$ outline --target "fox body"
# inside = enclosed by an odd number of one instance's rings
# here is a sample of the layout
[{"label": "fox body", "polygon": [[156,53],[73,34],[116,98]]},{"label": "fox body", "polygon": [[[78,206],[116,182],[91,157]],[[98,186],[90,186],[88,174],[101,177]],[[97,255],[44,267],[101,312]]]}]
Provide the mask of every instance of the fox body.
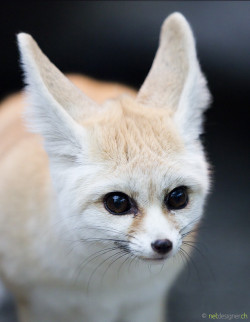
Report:
[{"label": "fox body", "polygon": [[64,76],[43,54],[30,35],[18,34],[18,41],[27,88],[25,92],[10,96],[0,105],[0,276],[4,283],[12,292],[16,300],[20,321],[44,322],[69,321],[103,322],[122,321],[164,321],[165,296],[183,265],[178,255],[185,238],[195,239],[194,229],[200,220],[209,185],[208,167],[199,138],[202,131],[202,115],[209,102],[209,93],[197,60],[193,35],[188,23],[180,13],[174,13],[165,20],[162,29],[159,48],[149,74],[138,93],[123,85],[96,81],[79,75]]}]

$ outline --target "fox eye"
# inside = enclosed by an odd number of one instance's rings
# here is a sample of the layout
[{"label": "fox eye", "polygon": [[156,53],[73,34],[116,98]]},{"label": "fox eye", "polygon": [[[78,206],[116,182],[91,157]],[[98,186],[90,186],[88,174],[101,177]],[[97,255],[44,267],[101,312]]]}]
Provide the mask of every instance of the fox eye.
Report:
[{"label": "fox eye", "polygon": [[171,192],[167,194],[164,200],[166,207],[171,210],[176,210],[184,208],[188,203],[188,197],[187,188],[184,186],[180,186],[171,191]]},{"label": "fox eye", "polygon": [[121,192],[110,192],[112,193],[108,193],[104,198],[104,205],[106,209],[107,210],[112,214],[117,215],[121,215],[129,213],[131,211],[133,204],[132,206],[132,201],[129,196]]}]

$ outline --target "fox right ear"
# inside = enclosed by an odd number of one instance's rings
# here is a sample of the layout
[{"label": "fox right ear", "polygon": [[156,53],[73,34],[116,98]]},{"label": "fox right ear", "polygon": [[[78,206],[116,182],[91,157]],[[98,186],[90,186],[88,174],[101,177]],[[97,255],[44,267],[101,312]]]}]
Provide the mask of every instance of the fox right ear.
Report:
[{"label": "fox right ear", "polygon": [[34,39],[29,34],[23,33],[19,33],[17,37],[21,57],[21,61],[26,83],[30,89],[31,95],[34,94],[41,96],[46,95],[48,99],[56,101],[75,121],[81,120],[84,117],[88,116],[98,108],[97,104],[89,98],[81,91],[53,64],[50,61],[41,50]]},{"label": "fox right ear", "polygon": [[29,34],[21,33],[17,35],[21,59],[21,63],[24,73],[27,86],[26,91],[28,95],[29,105],[27,111],[27,118],[28,124],[32,131],[37,132],[43,136],[46,149],[49,155],[56,154],[64,155],[74,157],[85,140],[79,137],[84,136],[84,129],[77,123],[99,110],[99,106],[82,92],[65,76],[56,68],[42,52],[33,38]]}]

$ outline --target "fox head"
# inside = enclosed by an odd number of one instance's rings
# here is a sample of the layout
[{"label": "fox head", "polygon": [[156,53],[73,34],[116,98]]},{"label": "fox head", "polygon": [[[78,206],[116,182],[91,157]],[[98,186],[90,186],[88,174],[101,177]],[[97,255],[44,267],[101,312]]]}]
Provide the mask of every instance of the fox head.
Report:
[{"label": "fox head", "polygon": [[107,241],[120,250],[145,260],[161,261],[176,254],[181,246],[183,237],[189,233],[201,217],[205,198],[209,187],[208,167],[199,137],[202,132],[203,111],[207,108],[210,96],[197,59],[194,38],[189,24],[181,14],[175,12],[165,20],[162,27],[159,47],[148,75],[135,98],[126,95],[106,101],[102,106],[90,99],[82,92],[47,59],[30,35],[22,33],[17,36],[25,78],[29,103],[27,111],[27,118],[33,130],[42,136],[50,164],[51,176],[55,192],[57,212],[53,213],[57,220],[60,232],[74,240],[89,240],[104,245]]}]

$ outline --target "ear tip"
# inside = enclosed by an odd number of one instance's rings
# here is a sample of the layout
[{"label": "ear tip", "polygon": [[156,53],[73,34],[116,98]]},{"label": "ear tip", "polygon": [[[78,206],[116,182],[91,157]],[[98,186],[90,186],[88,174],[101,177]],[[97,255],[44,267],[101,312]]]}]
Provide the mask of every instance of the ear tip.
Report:
[{"label": "ear tip", "polygon": [[191,26],[187,20],[184,16],[184,15],[179,12],[175,12],[173,13],[167,17],[163,23],[161,31],[160,39],[164,44],[167,40],[170,41],[170,39],[178,41],[181,40],[193,48],[195,41]]},{"label": "ear tip", "polygon": [[163,30],[170,28],[179,29],[190,29],[190,26],[187,20],[183,14],[179,12],[174,12],[167,17],[163,23]]},{"label": "ear tip", "polygon": [[30,44],[35,42],[33,38],[30,34],[22,32],[17,34],[17,40],[19,48],[22,49],[30,45]]},{"label": "ear tip", "polygon": [[173,13],[168,16],[167,19],[171,20],[180,21],[186,21],[186,20],[185,16],[181,13],[177,11]]}]

